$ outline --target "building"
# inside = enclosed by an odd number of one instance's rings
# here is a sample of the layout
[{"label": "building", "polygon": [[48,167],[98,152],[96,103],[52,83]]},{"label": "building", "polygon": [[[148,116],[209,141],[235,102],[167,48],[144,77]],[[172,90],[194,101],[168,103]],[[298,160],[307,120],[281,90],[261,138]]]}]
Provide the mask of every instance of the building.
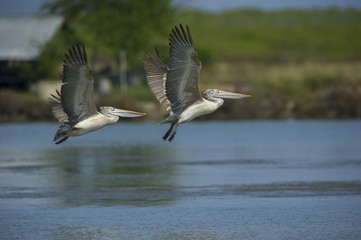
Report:
[{"label": "building", "polygon": [[23,86],[27,85],[27,79],[20,75],[18,73],[14,67],[14,62],[35,61],[40,57],[42,48],[55,34],[58,30],[62,28],[64,21],[62,17],[54,16],[46,16],[42,17],[34,16],[21,17],[17,16],[15,17],[0,17],[0,87],[7,86]]}]

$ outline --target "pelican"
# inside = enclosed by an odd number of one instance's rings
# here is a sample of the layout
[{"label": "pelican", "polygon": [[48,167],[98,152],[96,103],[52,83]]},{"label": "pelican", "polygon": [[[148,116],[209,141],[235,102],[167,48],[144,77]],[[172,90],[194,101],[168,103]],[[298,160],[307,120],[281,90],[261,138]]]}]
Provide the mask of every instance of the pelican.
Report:
[{"label": "pelican", "polygon": [[198,58],[188,26],[186,26],[187,33],[180,23],[179,29],[176,25],[169,35],[170,55],[170,63],[168,67],[161,60],[158,50],[155,48],[155,53],[143,54],[143,61],[146,72],[147,82],[152,92],[160,103],[166,106],[169,116],[160,123],[171,123],[170,128],[163,137],[163,141],[168,139],[170,143],[176,135],[179,124],[188,122],[197,117],[211,113],[221,107],[224,101],[223,98],[230,99],[238,99],[251,97],[251,95],[236,93],[214,89],[208,89],[201,95],[199,89],[198,83],[201,67],[201,63]]},{"label": "pelican", "polygon": [[56,95],[51,94],[52,98],[49,98],[52,104],[52,112],[54,116],[61,124],[55,135],[54,140],[58,144],[62,143],[70,137],[80,136],[99,129],[110,124],[116,123],[120,117],[125,117],[130,118],[143,116],[146,113],[140,113],[132,111],[124,110],[108,106],[100,107],[100,112],[98,112],[94,102],[93,89],[93,79],[89,68],[84,45],[81,46],[78,44],[69,50],[69,55],[65,54],[65,57],[63,65],[63,79],[61,89],[61,91],[56,90]]}]

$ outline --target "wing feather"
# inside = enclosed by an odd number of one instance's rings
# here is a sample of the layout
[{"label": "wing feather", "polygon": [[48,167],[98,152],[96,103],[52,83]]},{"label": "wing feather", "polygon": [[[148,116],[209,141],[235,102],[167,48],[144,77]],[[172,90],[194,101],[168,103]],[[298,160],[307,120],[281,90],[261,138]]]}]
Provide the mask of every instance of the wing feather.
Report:
[{"label": "wing feather", "polygon": [[57,95],[50,94],[52,98],[49,98],[50,102],[52,105],[52,112],[54,116],[59,122],[63,123],[67,123],[68,121],[68,117],[66,113],[64,112],[61,101],[61,95],[59,91],[57,89],[56,92]]},{"label": "wing feather", "polygon": [[69,55],[65,54],[65,57],[63,67],[63,84],[61,88],[61,102],[64,113],[68,116],[68,120],[71,125],[73,125],[80,121],[97,113],[93,95],[93,80],[88,64],[85,49],[82,44],[82,48],[79,44],[75,47],[74,45],[72,49],[69,49]]},{"label": "wing feather", "polygon": [[155,54],[151,52],[147,55],[148,54],[143,54],[143,61],[145,69],[147,73],[146,75],[149,88],[155,96],[157,100],[167,108],[167,111],[171,112],[171,104],[167,98],[166,96],[165,89],[165,84],[167,77],[168,69],[166,65],[161,61],[159,53],[157,49],[155,49],[156,55]]},{"label": "wing feather", "polygon": [[188,26],[186,26],[187,32],[184,29],[182,25],[180,25],[180,29],[176,26],[172,31],[173,34],[169,34],[170,46],[170,63],[168,71],[167,78],[165,85],[166,98],[170,101],[171,105],[172,111],[177,112],[181,111],[190,105],[202,99],[202,97],[199,91],[198,81],[201,68],[201,62],[200,62],[192,40]]}]

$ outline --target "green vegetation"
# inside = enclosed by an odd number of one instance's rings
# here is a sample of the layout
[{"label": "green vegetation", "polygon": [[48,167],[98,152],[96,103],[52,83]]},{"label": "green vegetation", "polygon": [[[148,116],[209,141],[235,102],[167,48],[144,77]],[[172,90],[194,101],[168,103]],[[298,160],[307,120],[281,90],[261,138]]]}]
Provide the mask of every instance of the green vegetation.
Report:
[{"label": "green vegetation", "polygon": [[57,14],[63,16],[65,21],[64,27],[57,33],[53,40],[43,47],[43,53],[38,63],[34,64],[21,64],[20,68],[28,74],[38,78],[54,78],[58,76],[59,72],[57,66],[61,65],[65,50],[71,47],[76,43],[83,43],[86,47],[91,65],[96,66],[100,69],[107,65],[112,65],[117,66],[120,51],[126,50],[129,70],[134,70],[142,66],[139,56],[140,52],[145,50],[150,46],[162,41],[169,31],[169,25],[175,16],[175,10],[171,4],[171,0],[151,0],[147,1],[137,0],[125,0],[121,1],[105,0],[96,0],[92,1],[84,0],[58,0],[50,2],[43,6],[42,14]]},{"label": "green vegetation", "polygon": [[[202,89],[213,87],[223,88],[252,94],[253,98],[248,101],[226,102],[224,107],[218,111],[217,117],[222,119],[233,118],[361,118],[361,11],[353,9],[343,10],[329,9],[327,10],[309,10],[305,11],[291,10],[271,12],[266,12],[254,10],[239,10],[216,14],[207,13],[196,11],[188,11],[180,14],[179,21],[190,26],[193,38],[197,49],[202,48],[201,53],[209,51],[216,62],[206,60],[212,64],[203,64],[200,83]],[[199,55],[203,63],[202,53]]]},{"label": "green vegetation", "polygon": [[[263,119],[268,118],[361,118],[361,61],[347,62],[322,62],[316,61],[273,63],[242,61],[236,62],[232,62],[222,62],[204,67],[201,76],[201,88],[215,87],[252,94],[254,98],[244,101],[225,101],[225,107],[229,105],[230,109],[224,108],[220,109],[220,113],[225,118],[230,115],[227,111],[231,113],[233,118],[259,118]],[[222,110],[227,112],[222,114]]]},{"label": "green vegetation", "polygon": [[[216,119],[315,118],[361,118],[361,11],[353,9],[341,10],[337,9],[317,10],[291,10],[267,12],[255,10],[238,10],[215,14],[196,11],[184,11],[171,7],[171,1],[90,1],[79,1],[59,0],[45,8],[48,13],[59,12],[67,18],[66,27],[47,45],[38,65],[23,67],[39,78],[48,78],[57,79],[61,69],[60,65],[64,50],[76,42],[85,42],[94,74],[108,62],[116,69],[120,49],[127,49],[129,58],[128,66],[130,71],[141,69],[140,52],[157,47],[160,51],[161,56],[168,64],[168,34],[172,27],[178,24],[189,25],[196,48],[203,65],[200,82],[201,89],[216,88],[253,94],[253,98],[241,101],[226,101],[224,107],[208,118]],[[115,88],[112,96],[99,98],[99,105],[111,104],[132,109],[136,106],[137,110],[151,113],[148,118],[164,113],[147,87],[144,75],[140,86],[129,86],[128,91],[120,94],[120,89]],[[1,103],[1,114],[11,114],[7,104]],[[28,102],[19,96],[19,106]],[[6,101],[3,91],[1,101]],[[40,115],[30,119],[41,119]],[[2,117],[2,121],[12,119]],[[48,114],[42,119],[48,119]]]},{"label": "green vegetation", "polygon": [[340,61],[361,59],[361,11],[352,9],[346,10],[331,9],[327,10],[310,10],[306,11],[290,10],[275,12],[266,12],[254,10],[243,10],[231,11],[220,14],[213,14],[196,11],[188,11],[180,14],[179,22],[190,25],[193,37],[197,45],[203,48],[211,50],[219,59],[238,59],[268,61],[288,61],[313,60]]}]

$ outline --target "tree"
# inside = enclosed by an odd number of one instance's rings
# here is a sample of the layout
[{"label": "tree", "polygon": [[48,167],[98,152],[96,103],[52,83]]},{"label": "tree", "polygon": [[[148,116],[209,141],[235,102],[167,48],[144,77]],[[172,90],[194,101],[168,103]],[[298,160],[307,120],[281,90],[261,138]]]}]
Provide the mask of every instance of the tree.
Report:
[{"label": "tree", "polygon": [[[139,53],[155,45],[160,45],[159,42],[165,43],[167,40],[167,35],[175,13],[171,0],[57,0],[43,6],[43,14],[53,14],[62,15],[65,19],[65,23],[66,29],[51,43],[44,49],[55,48],[54,43],[59,44],[56,48],[62,51],[77,42],[85,43],[88,54],[97,57],[117,59],[121,50],[126,50],[130,69],[140,65]],[[49,50],[47,52],[53,52]]]}]

